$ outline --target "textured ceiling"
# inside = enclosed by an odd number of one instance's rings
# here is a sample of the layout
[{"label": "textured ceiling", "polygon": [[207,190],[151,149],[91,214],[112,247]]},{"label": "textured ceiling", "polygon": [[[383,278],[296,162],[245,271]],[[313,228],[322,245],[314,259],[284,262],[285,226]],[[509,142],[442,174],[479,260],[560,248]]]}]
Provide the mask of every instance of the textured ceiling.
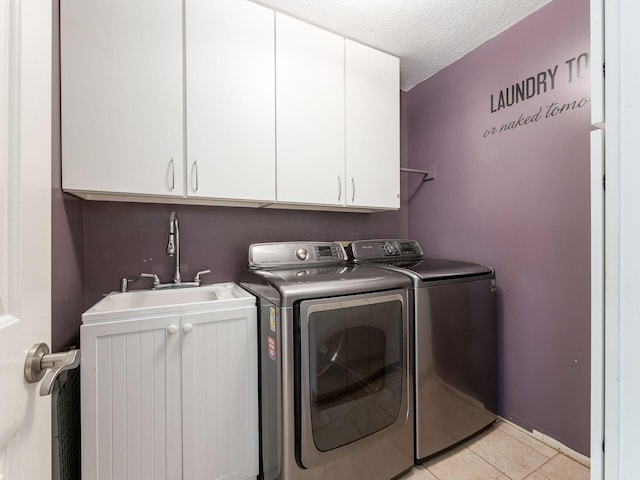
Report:
[{"label": "textured ceiling", "polygon": [[406,91],[458,59],[544,5],[551,0],[255,0],[256,2],[391,54],[400,57],[401,89]]}]

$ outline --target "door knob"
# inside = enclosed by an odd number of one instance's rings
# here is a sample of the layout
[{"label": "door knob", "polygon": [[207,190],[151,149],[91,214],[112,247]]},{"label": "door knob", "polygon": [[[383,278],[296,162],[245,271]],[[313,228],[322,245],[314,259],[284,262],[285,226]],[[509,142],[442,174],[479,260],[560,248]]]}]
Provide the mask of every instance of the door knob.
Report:
[{"label": "door knob", "polygon": [[41,396],[45,396],[51,393],[55,379],[62,371],[76,368],[80,363],[80,350],[76,349],[65,352],[51,354],[47,343],[40,343],[32,346],[28,353],[25,363],[24,374],[25,378],[28,383],[36,383],[42,380],[39,392]]}]

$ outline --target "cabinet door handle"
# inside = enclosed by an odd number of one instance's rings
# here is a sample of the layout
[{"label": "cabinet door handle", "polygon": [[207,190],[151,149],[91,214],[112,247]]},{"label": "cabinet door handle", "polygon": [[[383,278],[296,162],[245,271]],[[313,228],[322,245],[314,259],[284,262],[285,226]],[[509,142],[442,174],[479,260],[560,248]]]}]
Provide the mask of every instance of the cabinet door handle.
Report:
[{"label": "cabinet door handle", "polygon": [[169,163],[168,174],[170,171],[171,177],[169,184],[169,191],[173,191],[175,187],[175,172],[174,159],[172,156]]},{"label": "cabinet door handle", "polygon": [[354,202],[355,198],[355,181],[353,177],[351,178],[352,188],[352,202]]},{"label": "cabinet door handle", "polygon": [[186,334],[190,333],[193,329],[193,325],[189,323],[187,323],[183,325],[183,332]]},{"label": "cabinet door handle", "polygon": [[192,180],[192,189],[195,194],[197,192],[199,188],[198,171],[197,159],[193,162],[191,174]]},{"label": "cabinet door handle", "polygon": [[177,326],[172,324],[167,327],[167,331],[169,335],[173,335],[177,333],[178,332],[178,328]]},{"label": "cabinet door handle", "polygon": [[341,197],[341,189],[342,183],[341,185],[341,180],[340,176],[337,177],[338,185],[338,201],[340,201]]}]

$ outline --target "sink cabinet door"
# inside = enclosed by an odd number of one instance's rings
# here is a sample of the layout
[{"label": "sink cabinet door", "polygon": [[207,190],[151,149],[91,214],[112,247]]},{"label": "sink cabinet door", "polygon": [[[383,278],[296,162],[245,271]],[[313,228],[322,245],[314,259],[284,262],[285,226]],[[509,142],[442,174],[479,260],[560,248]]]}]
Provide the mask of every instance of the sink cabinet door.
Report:
[{"label": "sink cabinet door", "polygon": [[182,383],[184,480],[204,479],[211,480],[224,478],[242,480],[255,477],[258,473],[258,404],[257,381],[257,319],[256,310],[254,306],[227,310],[183,315],[181,328],[183,337],[182,366]]},{"label": "sink cabinet door", "polygon": [[100,480],[140,479],[182,479],[181,411],[180,406],[180,357],[181,343],[178,329],[180,318],[177,314],[153,318],[85,325],[81,327],[82,360],[81,372],[82,478]]}]

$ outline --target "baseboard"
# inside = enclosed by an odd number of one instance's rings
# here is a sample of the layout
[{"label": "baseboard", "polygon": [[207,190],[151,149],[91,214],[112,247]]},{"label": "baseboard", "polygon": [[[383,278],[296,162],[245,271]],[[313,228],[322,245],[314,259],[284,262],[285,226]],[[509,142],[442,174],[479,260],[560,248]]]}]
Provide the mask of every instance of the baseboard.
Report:
[{"label": "baseboard", "polygon": [[502,417],[497,417],[502,421],[546,445],[551,448],[574,460],[588,468],[590,468],[590,458],[571,449],[565,445],[549,436],[535,430],[531,431],[527,430],[516,424],[507,420]]}]

